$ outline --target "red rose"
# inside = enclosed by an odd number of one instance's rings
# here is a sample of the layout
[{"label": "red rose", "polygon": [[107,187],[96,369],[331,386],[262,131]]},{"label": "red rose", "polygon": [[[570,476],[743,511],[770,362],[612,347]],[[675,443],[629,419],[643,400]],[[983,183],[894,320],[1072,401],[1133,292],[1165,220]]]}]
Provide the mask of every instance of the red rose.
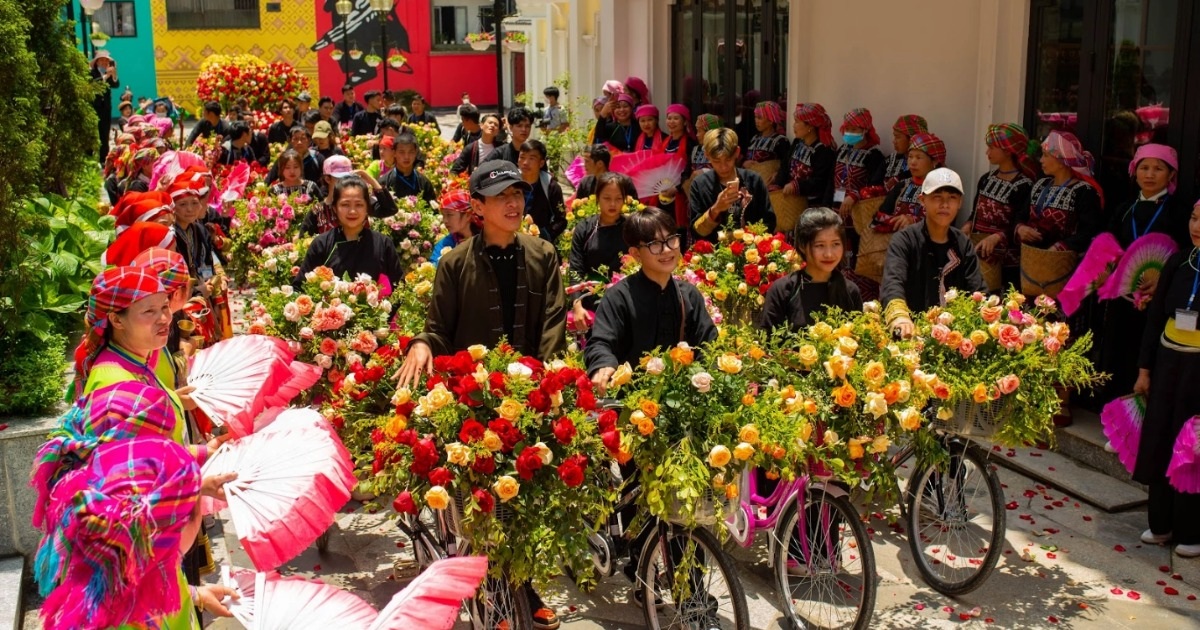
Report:
[{"label": "red rose", "polygon": [[589,390],[583,390],[578,393],[576,400],[576,406],[586,411],[591,412],[597,408],[596,400],[594,394]]},{"label": "red rose", "polygon": [[756,247],[758,252],[761,256],[765,256],[771,252],[773,248],[773,240],[764,240],[759,242]]},{"label": "red rose", "polygon": [[330,423],[335,429],[339,433],[343,430],[344,426],[344,419],[341,415],[337,415],[330,419]]},{"label": "red rose", "polygon": [[757,265],[751,264],[746,264],[743,269],[744,275],[747,283],[751,285],[758,285],[761,281],[761,274]]},{"label": "red rose", "polygon": [[615,454],[620,450],[621,439],[620,432],[614,429],[612,430],[602,432],[601,436],[603,444],[610,453]]},{"label": "red rose", "polygon": [[593,391],[593,385],[590,379],[585,372],[580,371],[580,374],[574,376],[574,384],[577,390],[581,390]]},{"label": "red rose", "polygon": [[482,403],[474,394],[480,390],[480,386],[470,374],[456,379],[451,390],[457,397],[459,403],[473,407],[480,406]]},{"label": "red rose", "polygon": [[475,362],[470,353],[464,350],[453,355],[447,356],[434,357],[434,369],[439,372],[448,372],[455,376],[471,375],[475,369]]},{"label": "red rose", "polygon": [[488,491],[481,488],[477,488],[473,490],[472,494],[478,506],[478,509],[483,513],[491,513],[494,508],[494,496]]},{"label": "red rose", "polygon": [[429,472],[438,461],[438,450],[436,445],[432,439],[428,438],[417,440],[412,447],[413,457],[413,462],[410,468],[412,473],[421,476],[426,476]]},{"label": "red rose", "polygon": [[429,479],[432,484],[441,486],[448,487],[453,480],[453,473],[444,467],[438,467],[430,472]]},{"label": "red rose", "polygon": [[515,464],[518,473],[521,478],[528,481],[532,479],[535,472],[543,466],[540,456],[539,450],[532,447],[525,447],[517,458]]},{"label": "red rose", "polygon": [[528,406],[539,413],[544,414],[549,412],[551,407],[551,402],[549,398],[544,392],[539,389],[535,389],[529,393],[527,400]]},{"label": "red rose", "polygon": [[460,442],[468,444],[483,438],[485,431],[485,427],[475,419],[468,419],[463,424],[458,435]]},{"label": "red rose", "polygon": [[385,441],[386,437],[384,433],[381,428],[375,428],[371,433],[371,440],[372,444],[379,444]]},{"label": "red rose", "polygon": [[507,393],[507,389],[504,383],[504,374],[499,372],[493,372],[488,376],[489,390],[491,394],[498,397],[504,397]]},{"label": "red rose", "polygon": [[417,510],[415,503],[413,500],[411,492],[405,490],[397,496],[392,505],[394,510],[399,513],[408,514],[415,514]]},{"label": "red rose", "polygon": [[693,245],[692,250],[701,254],[708,254],[713,253],[714,249],[712,243],[704,240],[700,240]]},{"label": "red rose", "polygon": [[577,432],[572,420],[565,416],[555,420],[552,424],[552,429],[556,439],[563,445],[569,444],[575,436]]},{"label": "red rose", "polygon": [[495,470],[495,460],[493,456],[489,455],[477,455],[472,464],[472,470],[477,473],[487,475],[492,474]]},{"label": "red rose", "polygon": [[411,417],[416,405],[412,400],[408,402],[395,406],[395,413],[407,418]]},{"label": "red rose", "polygon": [[617,420],[619,416],[615,410],[609,409],[601,413],[598,419],[598,428],[601,433],[615,430]]},{"label": "red rose", "polygon": [[568,488],[572,488],[577,487],[583,483],[584,479],[584,470],[587,464],[587,458],[579,454],[575,454],[565,459],[563,463],[558,466],[557,471],[560,478]]},{"label": "red rose", "polygon": [[742,256],[745,250],[745,246],[743,242],[738,241],[731,244],[730,247],[731,252],[736,256]]},{"label": "red rose", "polygon": [[515,445],[522,441],[524,437],[521,432],[514,427],[510,421],[502,418],[498,418],[489,422],[488,428],[494,432],[501,438],[504,452],[511,452]]}]

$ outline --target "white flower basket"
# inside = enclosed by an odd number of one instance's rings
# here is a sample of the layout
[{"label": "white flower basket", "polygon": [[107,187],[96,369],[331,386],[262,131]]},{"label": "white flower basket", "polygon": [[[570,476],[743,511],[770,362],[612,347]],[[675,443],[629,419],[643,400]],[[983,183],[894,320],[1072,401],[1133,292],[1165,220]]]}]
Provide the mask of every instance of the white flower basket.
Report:
[{"label": "white flower basket", "polygon": [[492,41],[482,40],[480,41],[475,41],[469,42],[470,47],[474,50],[479,51],[486,51],[492,46]]},{"label": "white flower basket", "polygon": [[935,427],[952,434],[973,437],[979,439],[990,439],[1000,427],[1002,420],[999,413],[1001,407],[999,399],[982,404],[978,404],[970,400],[960,400],[955,405],[953,418],[944,421],[936,419],[932,422]]},{"label": "white flower basket", "polygon": [[[690,515],[694,520],[695,526],[714,526],[718,521],[716,506],[718,500],[722,505],[724,510],[729,510],[728,502],[723,495],[719,496],[710,486],[694,504],[694,512]],[[674,497],[668,507],[668,522],[675,524],[687,526],[691,524],[691,520],[684,513],[682,501]]]},{"label": "white flower basket", "polygon": [[100,39],[94,38],[90,40],[93,47],[98,49],[103,48],[107,45],[108,41],[107,39]]},{"label": "white flower basket", "polygon": [[522,42],[506,41],[505,44],[507,49],[511,52],[523,52],[526,48],[526,43]]}]

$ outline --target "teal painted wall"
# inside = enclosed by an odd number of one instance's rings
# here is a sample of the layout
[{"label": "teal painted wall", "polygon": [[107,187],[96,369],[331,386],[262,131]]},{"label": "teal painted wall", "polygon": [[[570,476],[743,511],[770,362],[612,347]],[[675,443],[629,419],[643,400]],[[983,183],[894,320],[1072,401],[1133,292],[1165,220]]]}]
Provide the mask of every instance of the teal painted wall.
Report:
[{"label": "teal painted wall", "polygon": [[[150,0],[132,0],[135,19],[136,37],[118,37],[109,32],[110,38],[105,47],[116,61],[118,78],[121,85],[113,90],[114,119],[120,115],[116,108],[120,100],[120,96],[127,86],[133,91],[135,107],[138,99],[143,96],[153,99],[158,96],[153,41],[153,27]],[[83,12],[77,0],[73,0],[77,24],[82,21]],[[77,25],[77,32],[81,37],[83,33],[83,25]],[[115,4],[114,0],[110,0],[105,4]]]}]

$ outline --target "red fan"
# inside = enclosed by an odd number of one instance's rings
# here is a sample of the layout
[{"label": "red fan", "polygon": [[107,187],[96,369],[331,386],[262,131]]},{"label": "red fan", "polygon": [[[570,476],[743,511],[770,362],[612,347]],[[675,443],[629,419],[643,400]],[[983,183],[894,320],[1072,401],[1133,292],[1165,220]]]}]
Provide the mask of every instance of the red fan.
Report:
[{"label": "red fan", "polygon": [[473,596],[487,571],[487,559],[481,555],[445,559],[435,562],[395,596],[383,610],[377,612],[357,596],[327,584],[298,578],[284,578],[277,575],[237,570],[226,583],[239,589],[240,598],[228,606],[235,617],[251,630],[327,630],[331,628],[350,630],[406,630],[411,629],[448,630],[455,624],[462,600]]},{"label": "red fan", "polygon": [[267,394],[264,398],[264,402],[267,407],[284,406],[290,403],[294,397],[310,388],[318,382],[324,371],[318,366],[298,361],[291,361],[289,367],[292,376],[274,391]]},{"label": "red fan", "polygon": [[1200,493],[1200,416],[1194,416],[1185,423],[1181,429],[1174,446],[1172,457],[1167,470],[1166,475],[1171,485],[1181,492],[1192,494]]},{"label": "red fan", "polygon": [[1169,258],[1178,251],[1178,246],[1172,237],[1159,233],[1155,233],[1141,236],[1133,242],[1121,258],[1114,271],[1098,292],[1100,299],[1112,299],[1131,295],[1136,304],[1144,301],[1138,286],[1145,280],[1156,281]]},{"label": "red fan", "polygon": [[660,165],[663,157],[669,158],[674,157],[668,154],[656,154],[649,150],[642,150],[633,152],[617,154],[613,154],[610,162],[609,171],[625,174],[632,177],[634,173],[643,168],[649,163],[650,167]]},{"label": "red fan", "polygon": [[209,457],[202,470],[204,476],[234,472],[239,477],[224,486],[230,513],[240,541],[256,567],[263,570],[275,568],[294,557],[310,545],[333,523],[335,513],[345,505],[356,482],[352,458],[333,431],[317,425],[298,425],[252,435],[228,442]]},{"label": "red fan", "polygon": [[1106,232],[1097,236],[1089,247],[1074,273],[1059,294],[1058,299],[1065,314],[1069,316],[1077,310],[1086,296],[1097,290],[1109,277],[1115,264],[1124,252],[1116,239],[1111,233]]},{"label": "red fan", "polygon": [[1132,394],[1117,398],[1105,405],[1101,412],[1102,427],[1104,433],[1116,452],[1121,463],[1132,473],[1135,465],[1145,413],[1146,403],[1145,398],[1139,395]]},{"label": "red fan", "polygon": [[640,164],[635,172],[630,174],[632,180],[640,198],[652,197],[676,188],[681,182],[685,164],[684,160],[681,156],[669,154],[660,154]]},{"label": "red fan", "polygon": [[249,182],[251,171],[249,164],[245,162],[241,162],[235,165],[222,184],[220,191],[212,196],[213,201],[216,207],[219,207],[221,203],[232,202],[240,198]]},{"label": "red fan", "polygon": [[577,188],[579,184],[587,174],[584,165],[583,157],[579,156],[565,169],[564,173],[572,186]]},{"label": "red fan", "polygon": [[293,355],[281,339],[259,335],[246,335],[219,342],[196,353],[189,368],[188,383],[196,388],[190,395],[199,408],[219,426],[228,426],[231,433],[238,436],[249,434],[253,429],[252,419],[270,404],[279,404],[287,392],[299,393],[298,387],[311,378],[311,372],[302,364],[293,370]]}]

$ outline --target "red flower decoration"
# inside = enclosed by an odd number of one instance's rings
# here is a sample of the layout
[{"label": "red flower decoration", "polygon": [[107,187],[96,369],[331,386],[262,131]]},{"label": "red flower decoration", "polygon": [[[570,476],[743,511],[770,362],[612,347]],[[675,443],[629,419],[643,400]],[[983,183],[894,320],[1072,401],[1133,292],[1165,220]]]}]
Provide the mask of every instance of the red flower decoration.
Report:
[{"label": "red flower decoration", "polygon": [[477,455],[472,465],[472,470],[477,473],[487,475],[494,473],[495,469],[495,460],[493,456],[487,455]]},{"label": "red flower decoration", "polygon": [[467,444],[472,443],[483,438],[485,431],[485,427],[475,419],[468,419],[463,424],[458,434],[460,442]]},{"label": "red flower decoration", "polygon": [[517,458],[515,464],[516,469],[520,477],[525,480],[531,480],[535,472],[543,466],[538,449],[531,447],[525,447]]},{"label": "red flower decoration", "polygon": [[472,494],[478,505],[479,510],[483,513],[491,513],[494,508],[494,497],[488,490],[477,488],[473,490]]},{"label": "red flower decoration", "polygon": [[410,492],[406,490],[398,494],[392,505],[394,510],[403,514],[415,514],[417,510],[415,503]]},{"label": "red flower decoration", "polygon": [[429,479],[432,484],[447,487],[450,485],[454,477],[453,473],[444,467],[438,467],[430,472]]},{"label": "red flower decoration", "polygon": [[557,471],[560,478],[566,486],[572,488],[577,487],[583,483],[584,479],[584,471],[588,463],[587,457],[579,453],[566,458],[563,463],[559,465]]},{"label": "red flower decoration", "polygon": [[564,416],[554,421],[552,425],[552,429],[556,439],[558,440],[560,444],[566,445],[570,443],[577,433],[576,427],[571,419]]}]

